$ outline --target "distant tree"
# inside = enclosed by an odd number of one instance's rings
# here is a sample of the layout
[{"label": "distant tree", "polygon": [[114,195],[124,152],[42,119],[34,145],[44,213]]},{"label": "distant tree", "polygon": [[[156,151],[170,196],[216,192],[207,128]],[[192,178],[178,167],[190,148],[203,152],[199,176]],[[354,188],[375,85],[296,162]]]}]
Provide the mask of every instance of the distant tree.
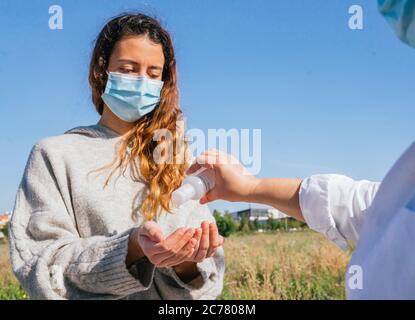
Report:
[{"label": "distant tree", "polygon": [[261,223],[260,223],[258,218],[255,218],[254,222],[253,223],[254,230],[256,230],[256,231],[263,228],[261,228]]},{"label": "distant tree", "polygon": [[295,229],[303,228],[307,226],[307,224],[301,221],[293,219],[289,219],[288,222],[288,228],[297,228]]},{"label": "distant tree", "polygon": [[275,231],[279,229],[283,228],[283,225],[280,220],[276,219],[270,217],[267,222],[267,228],[272,231]]},{"label": "distant tree", "polygon": [[249,223],[250,222],[241,224],[240,228],[240,232],[244,233],[248,233],[252,232],[252,231],[249,225]]},{"label": "distant tree", "polygon": [[253,231],[254,229],[252,222],[246,217],[243,217],[240,221],[239,225],[238,230],[239,231],[243,233],[248,233]]},{"label": "distant tree", "polygon": [[233,233],[236,231],[237,227],[236,223],[230,213],[225,213],[227,214],[221,215],[219,211],[215,210],[213,215],[214,215],[219,232],[219,234],[223,236],[224,237],[228,237]]},{"label": "distant tree", "polygon": [[215,209],[213,211],[213,216],[220,215],[221,215],[221,212]]},{"label": "distant tree", "polygon": [[250,231],[257,231],[257,229],[255,223],[251,220],[249,218],[248,222],[249,220],[248,224]]}]

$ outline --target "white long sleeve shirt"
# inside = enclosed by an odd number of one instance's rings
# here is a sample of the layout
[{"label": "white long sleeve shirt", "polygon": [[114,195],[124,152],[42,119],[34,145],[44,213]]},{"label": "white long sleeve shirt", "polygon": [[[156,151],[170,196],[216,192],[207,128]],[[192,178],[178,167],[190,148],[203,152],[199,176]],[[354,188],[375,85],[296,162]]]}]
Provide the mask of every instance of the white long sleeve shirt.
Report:
[{"label": "white long sleeve shirt", "polygon": [[310,228],[323,234],[341,248],[346,250],[349,241],[357,243],[357,247],[353,254],[346,273],[346,286],[348,298],[353,299],[415,299],[415,254],[412,250],[415,240],[415,142],[408,149],[394,165],[381,184],[367,181],[355,181],[345,176],[329,174],[311,176],[303,181],[300,190],[300,206],[305,220]]}]

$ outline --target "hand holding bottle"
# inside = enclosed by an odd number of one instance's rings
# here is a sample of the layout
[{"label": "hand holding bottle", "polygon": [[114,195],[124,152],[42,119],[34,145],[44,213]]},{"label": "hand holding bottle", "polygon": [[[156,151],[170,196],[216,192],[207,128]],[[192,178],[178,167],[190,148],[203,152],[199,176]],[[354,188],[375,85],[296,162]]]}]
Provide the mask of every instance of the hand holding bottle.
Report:
[{"label": "hand holding bottle", "polygon": [[249,173],[247,169],[233,156],[217,150],[209,150],[204,152],[196,158],[195,163],[189,168],[188,173],[191,174],[204,168],[214,177],[214,187],[209,190],[200,200],[200,204],[204,204],[219,199],[233,202],[240,201],[247,201],[252,193],[255,187],[259,181],[256,177]]},{"label": "hand holding bottle", "polygon": [[279,178],[271,178],[259,179],[250,174],[242,164],[233,156],[217,150],[210,150],[204,152],[198,157],[193,165],[189,169],[189,174],[204,168],[214,176],[215,183],[214,187],[203,196],[200,200],[201,205],[219,199],[234,202],[248,202],[271,206],[298,220],[304,221],[299,202],[299,192],[302,181],[301,179]]}]

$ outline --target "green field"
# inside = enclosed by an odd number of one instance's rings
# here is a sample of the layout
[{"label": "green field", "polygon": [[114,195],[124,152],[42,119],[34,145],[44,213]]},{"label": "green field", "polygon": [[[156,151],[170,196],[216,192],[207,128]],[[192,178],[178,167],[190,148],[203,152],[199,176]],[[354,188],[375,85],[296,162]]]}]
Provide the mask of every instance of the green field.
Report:
[{"label": "green field", "polygon": [[[224,289],[220,299],[340,299],[345,299],[344,282],[344,272],[349,256],[324,239],[324,237],[311,231],[301,231],[297,232],[279,232],[271,234],[233,235],[225,241],[226,271]],[[12,273],[9,262],[7,245],[3,243],[0,247],[0,299],[24,299],[28,297],[21,288]]]}]

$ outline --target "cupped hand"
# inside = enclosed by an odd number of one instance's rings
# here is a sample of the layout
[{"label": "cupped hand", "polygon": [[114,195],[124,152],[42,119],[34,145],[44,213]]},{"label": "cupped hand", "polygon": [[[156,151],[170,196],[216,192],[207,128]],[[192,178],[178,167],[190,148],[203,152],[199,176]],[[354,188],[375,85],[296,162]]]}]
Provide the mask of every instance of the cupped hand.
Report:
[{"label": "cupped hand", "polygon": [[165,238],[159,225],[153,221],[148,221],[138,228],[135,236],[142,252],[149,260],[153,264],[157,267],[174,267],[186,262],[201,262],[205,259],[213,256],[218,248],[223,245],[224,241],[223,237],[219,235],[218,229],[215,223],[209,223],[207,220],[202,222],[200,228],[179,228],[166,238]]},{"label": "cupped hand", "polygon": [[138,242],[144,254],[149,260],[152,263],[157,267],[170,267],[181,263],[192,257],[198,240],[193,237],[195,233],[195,228],[179,228],[166,238],[165,238],[159,225],[153,221],[148,221],[138,228]]},{"label": "cupped hand", "polygon": [[224,242],[224,238],[219,235],[218,229],[215,223],[210,223],[207,221],[203,221],[200,228],[197,228],[194,237],[197,241],[193,255],[186,261],[196,262],[198,263],[209,257],[211,257],[215,254],[217,249],[222,246]]}]

